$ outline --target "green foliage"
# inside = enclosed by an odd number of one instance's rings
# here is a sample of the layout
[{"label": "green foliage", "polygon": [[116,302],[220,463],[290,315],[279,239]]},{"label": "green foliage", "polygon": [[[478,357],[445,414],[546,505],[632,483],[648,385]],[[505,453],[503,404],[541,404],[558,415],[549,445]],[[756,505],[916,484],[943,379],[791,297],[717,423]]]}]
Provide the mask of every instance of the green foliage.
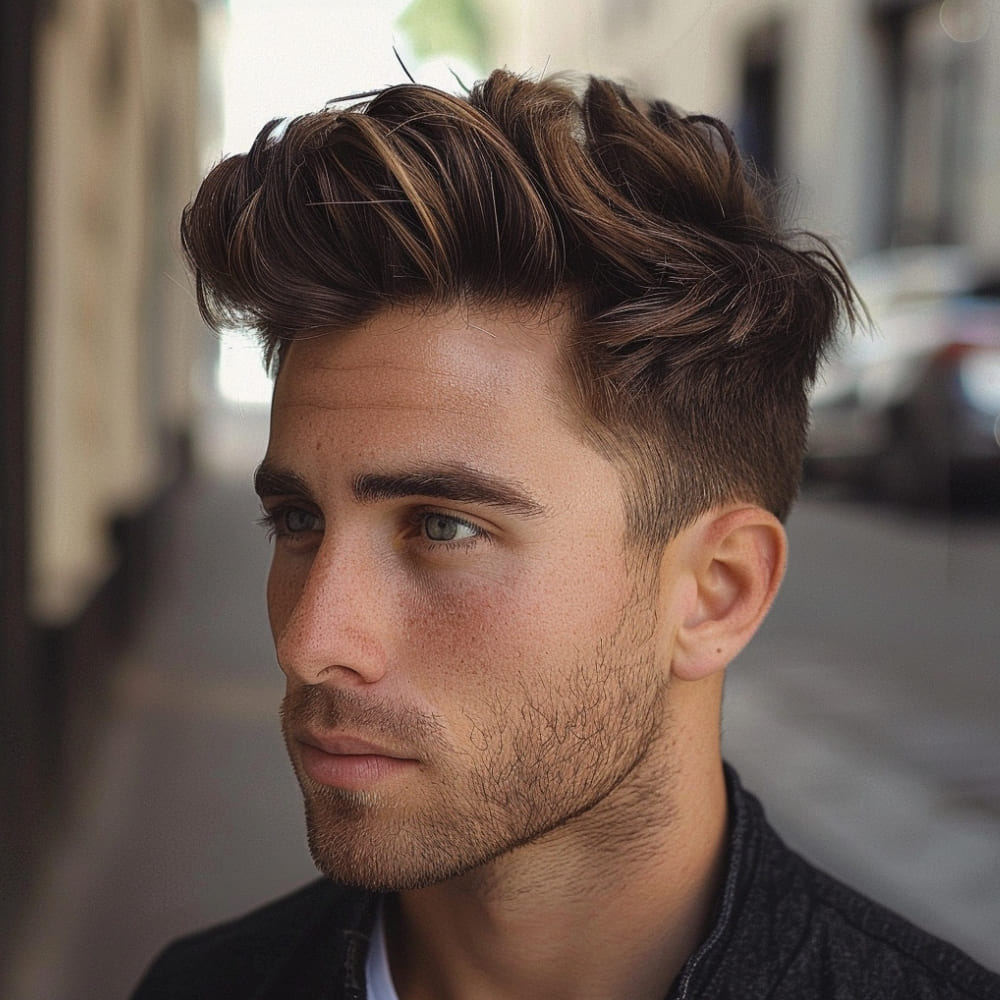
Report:
[{"label": "green foliage", "polygon": [[484,66],[488,60],[488,25],[475,0],[413,0],[400,16],[396,24],[406,33],[416,56],[421,59],[428,59],[439,55],[460,57],[475,66]]}]

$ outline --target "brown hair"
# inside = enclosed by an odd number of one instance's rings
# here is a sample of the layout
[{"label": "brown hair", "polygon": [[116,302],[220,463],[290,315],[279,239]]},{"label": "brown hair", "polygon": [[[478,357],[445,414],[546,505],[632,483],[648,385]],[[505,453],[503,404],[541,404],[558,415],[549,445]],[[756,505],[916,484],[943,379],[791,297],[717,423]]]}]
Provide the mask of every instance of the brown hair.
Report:
[{"label": "brown hair", "polygon": [[784,233],[723,124],[705,116],[684,117],[664,102],[639,103],[610,81],[590,78],[580,94],[559,79],[532,81],[498,70],[462,99],[419,84],[391,87],[346,110],[331,108],[262,129],[248,154],[229,157],[212,169],[182,220],[182,243],[196,277],[199,306],[211,326],[248,325],[260,332],[268,365],[278,368],[286,342],[305,331],[356,326],[385,308],[413,303],[445,305],[467,298],[486,304],[571,302],[574,323],[566,362],[587,433],[627,474],[630,524],[635,536],[661,543],[700,513],[729,500],[753,501],[784,517],[797,491],[808,421],[807,393],[841,316],[854,317],[853,292],[836,253],[819,237]]}]

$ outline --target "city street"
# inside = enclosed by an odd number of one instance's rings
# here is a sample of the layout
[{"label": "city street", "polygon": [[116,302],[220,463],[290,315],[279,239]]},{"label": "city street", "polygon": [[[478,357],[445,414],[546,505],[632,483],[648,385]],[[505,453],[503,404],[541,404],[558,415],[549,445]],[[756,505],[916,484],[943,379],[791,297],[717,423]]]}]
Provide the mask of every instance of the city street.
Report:
[{"label": "city street", "polygon": [[[466,726],[449,759],[496,752],[433,806],[443,769],[420,760],[437,822],[480,844],[471,814],[518,802],[522,815],[546,818],[545,790],[589,788],[603,773],[668,774],[669,768],[613,768],[644,707],[614,688],[665,649],[641,599],[608,613],[604,597],[619,595],[613,509],[587,454],[560,447],[581,403],[611,410],[607,448],[666,427],[678,471],[704,469],[769,492],[808,392],[808,482],[787,523],[791,561],[773,609],[725,672],[720,751],[793,851],[1000,973],[1000,206],[1000,0],[902,0],[528,3],[509,0],[141,0],[4,0],[0,5],[4,140],[0,147],[0,733],[0,1000],[127,1000],[154,959],[176,938],[237,918],[314,880],[302,800],[278,721],[286,681],[276,662],[265,593],[274,533],[283,547],[272,590],[282,660],[291,673],[364,664],[377,694],[419,714],[425,693],[449,724],[411,717],[289,718],[306,762],[337,787],[415,770],[369,749],[422,758],[438,730]],[[732,655],[732,622],[755,604],[739,559],[703,557],[699,587],[684,570],[657,581],[673,601],[656,626],[684,620],[662,716],[672,760],[713,753],[719,680],[687,681]],[[709,890],[697,884],[698,858],[716,861],[711,789],[699,778],[662,811],[614,813],[630,851],[646,831],[685,815],[705,850],[673,856],[671,890],[629,894],[626,873],[605,898],[668,901],[695,939]],[[721,923],[712,941],[784,969],[790,990],[820,979],[854,947],[818,921],[780,958],[781,934],[745,950]],[[441,982],[515,984],[521,969],[426,962]],[[276,367],[282,367],[281,435],[260,481],[273,509],[263,518],[252,480],[266,449]],[[483,502],[488,528],[405,496],[412,487]],[[892,979],[891,930],[841,914],[886,946],[846,966]],[[620,952],[640,982],[691,949],[666,947],[652,964],[638,934]],[[301,592],[316,516],[327,527],[322,572]],[[780,933],[803,911],[767,872]],[[967,501],[989,479],[996,494],[975,509],[918,510],[915,505]],[[493,938],[462,927],[492,957],[524,953]],[[539,775],[541,759],[550,780],[521,794],[506,774]],[[581,691],[606,712],[588,730],[589,704],[564,705]],[[590,983],[619,982],[595,951]],[[722,532],[727,554],[765,549]],[[358,455],[389,467],[347,470]],[[614,657],[652,632],[640,655]]]},{"label": "city street", "polygon": [[[1000,516],[937,520],[831,498],[808,497],[791,518],[792,562],[779,602],[754,644],[731,668],[725,716],[725,750],[793,845],[864,890],[960,943],[986,965],[1000,969],[1000,617],[996,612]],[[107,723],[55,842],[52,863],[18,943],[14,980],[2,994],[12,1000],[111,1000],[126,996],[155,950],[177,934],[238,913],[311,877],[298,796],[277,731],[276,709],[281,687],[267,631],[262,586],[268,555],[248,478],[264,442],[262,414],[231,412],[209,429],[206,475],[186,488],[169,531],[171,555],[138,639],[120,664]]]}]

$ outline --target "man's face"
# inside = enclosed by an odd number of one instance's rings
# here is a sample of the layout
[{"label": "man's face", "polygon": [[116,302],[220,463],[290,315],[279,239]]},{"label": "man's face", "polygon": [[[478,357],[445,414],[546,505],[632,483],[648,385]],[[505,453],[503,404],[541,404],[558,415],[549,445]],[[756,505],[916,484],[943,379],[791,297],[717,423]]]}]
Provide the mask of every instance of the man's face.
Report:
[{"label": "man's face", "polygon": [[514,310],[415,310],[384,313],[362,329],[296,340],[287,351],[275,390],[269,448],[256,482],[275,534],[267,601],[278,660],[288,679],[282,715],[287,746],[305,797],[311,850],[319,868],[336,880],[381,889],[413,888],[455,877],[557,828],[580,829],[620,810],[604,808],[664,756],[667,676],[653,649],[660,628],[653,605],[657,582],[638,574],[626,546],[622,489],[616,470],[576,433],[560,392],[560,321],[545,325]]}]

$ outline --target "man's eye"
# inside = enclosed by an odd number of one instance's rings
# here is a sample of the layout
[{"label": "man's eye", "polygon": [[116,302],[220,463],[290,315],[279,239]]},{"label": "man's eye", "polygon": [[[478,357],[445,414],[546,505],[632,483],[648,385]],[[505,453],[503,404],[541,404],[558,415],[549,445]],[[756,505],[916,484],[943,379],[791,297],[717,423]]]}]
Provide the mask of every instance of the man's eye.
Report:
[{"label": "man's eye", "polygon": [[423,529],[426,539],[435,542],[444,542],[459,541],[479,537],[483,534],[482,530],[473,524],[457,517],[436,513],[424,515],[423,524]]},{"label": "man's eye", "polygon": [[296,534],[322,530],[322,518],[308,511],[293,507],[281,512],[282,526],[289,534]]},{"label": "man's eye", "polygon": [[302,508],[291,506],[283,506],[266,512],[260,521],[268,530],[270,537],[284,537],[298,535],[323,530],[323,519],[318,515]]}]

